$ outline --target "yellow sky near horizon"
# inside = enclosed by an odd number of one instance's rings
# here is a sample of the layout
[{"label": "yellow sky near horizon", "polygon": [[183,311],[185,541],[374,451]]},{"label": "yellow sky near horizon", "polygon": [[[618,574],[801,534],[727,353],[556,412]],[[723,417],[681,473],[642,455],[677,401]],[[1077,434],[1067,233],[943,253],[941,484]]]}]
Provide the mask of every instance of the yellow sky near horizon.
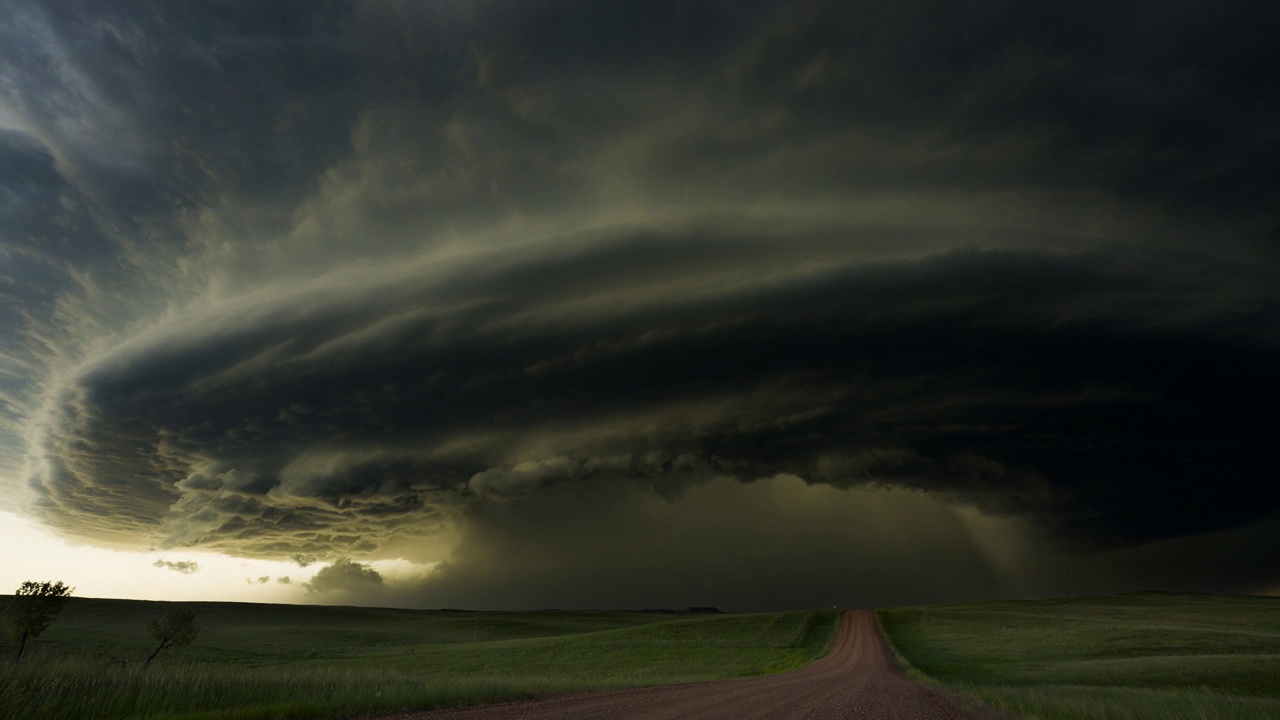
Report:
[{"label": "yellow sky near horizon", "polygon": [[[6,550],[0,563],[0,593],[9,594],[25,580],[60,580],[74,587],[76,596],[176,601],[211,600],[290,603],[307,602],[306,590],[300,585],[314,576],[319,566],[301,568],[292,563],[238,558],[207,552],[184,551],[134,552],[71,544],[36,523],[12,513],[0,511],[0,531]],[[171,563],[196,562],[198,571],[186,573],[155,565],[159,560]],[[290,585],[277,582],[279,577],[289,577]],[[271,578],[265,583],[257,582],[262,576]]]},{"label": "yellow sky near horizon", "polygon": [[[127,551],[70,543],[39,524],[11,512],[0,510],[0,539],[6,552],[0,554],[0,594],[11,594],[25,581],[61,581],[75,588],[74,596],[167,601],[210,601],[309,604],[344,603],[351,598],[309,593],[306,585],[326,563],[316,563],[304,568],[290,562],[240,558],[208,551]],[[397,559],[368,562],[392,585],[404,578],[421,578],[431,567]],[[197,563],[198,570],[183,573],[170,567],[184,563]]]}]

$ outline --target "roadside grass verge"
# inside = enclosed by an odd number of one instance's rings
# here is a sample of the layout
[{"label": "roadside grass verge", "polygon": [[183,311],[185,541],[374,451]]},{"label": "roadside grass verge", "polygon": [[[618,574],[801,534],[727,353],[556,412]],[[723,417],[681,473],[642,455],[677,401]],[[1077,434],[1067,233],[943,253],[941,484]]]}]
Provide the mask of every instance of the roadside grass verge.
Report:
[{"label": "roadside grass verge", "polygon": [[800,668],[825,653],[835,633],[839,614],[831,611],[682,617],[653,613],[485,613],[213,604],[193,604],[203,630],[193,647],[170,650],[144,670],[146,618],[163,613],[164,603],[83,600],[68,607],[60,619],[20,663],[0,662],[0,691],[6,719],[37,720],[72,717],[104,720],[190,718],[207,720],[346,717],[531,698],[569,692],[760,675]]},{"label": "roadside grass verge", "polygon": [[509,676],[468,677],[452,674],[442,677],[426,677],[410,672],[379,669],[291,668],[252,668],[187,662],[150,668],[106,666],[96,661],[64,657],[41,663],[8,664],[0,670],[0,697],[4,697],[5,717],[37,720],[71,718],[189,718],[196,720],[336,717],[502,701],[583,689],[579,682]]},{"label": "roadside grass verge", "polygon": [[1280,598],[1137,593],[1110,597],[990,602],[881,610],[877,617],[896,651],[918,677],[1024,717],[1050,720],[1269,719],[1280,717]]}]

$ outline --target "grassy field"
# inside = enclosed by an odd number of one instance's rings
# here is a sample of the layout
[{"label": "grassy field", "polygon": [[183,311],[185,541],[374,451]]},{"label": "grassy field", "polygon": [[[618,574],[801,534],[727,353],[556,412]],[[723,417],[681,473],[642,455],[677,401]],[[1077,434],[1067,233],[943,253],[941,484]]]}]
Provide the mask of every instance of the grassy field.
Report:
[{"label": "grassy field", "polygon": [[1059,720],[1280,719],[1280,598],[1139,593],[1122,596],[972,603],[887,610],[879,613],[880,622],[899,654],[923,677],[981,698],[988,703],[1023,717]]},{"label": "grassy field", "polygon": [[631,612],[557,612],[514,613],[406,610],[191,602],[202,630],[194,645],[164,651],[149,668],[141,665],[153,646],[144,634],[147,621],[163,614],[166,603],[75,598],[49,630],[30,645],[21,663],[0,660],[0,704],[5,718],[288,718],[339,717],[531,697],[553,693],[757,675],[799,668],[824,653],[834,635],[838,617],[835,612],[686,616]]}]

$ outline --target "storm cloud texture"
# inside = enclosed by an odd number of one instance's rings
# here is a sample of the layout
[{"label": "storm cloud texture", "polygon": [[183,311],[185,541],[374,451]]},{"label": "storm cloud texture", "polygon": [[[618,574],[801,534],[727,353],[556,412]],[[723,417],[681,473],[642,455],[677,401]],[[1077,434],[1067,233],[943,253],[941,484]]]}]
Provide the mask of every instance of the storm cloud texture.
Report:
[{"label": "storm cloud texture", "polygon": [[[63,2],[0,5],[0,499],[70,538],[118,548],[214,550],[237,556],[326,563],[309,587],[375,603],[501,607],[717,605],[728,608],[906,603],[1008,594],[1156,588],[1254,592],[1279,590],[1280,508],[1274,420],[1280,401],[1280,105],[1276,9],[1264,2],[977,3],[567,2]],[[424,580],[388,583],[366,563],[393,558],[437,566]]]}]

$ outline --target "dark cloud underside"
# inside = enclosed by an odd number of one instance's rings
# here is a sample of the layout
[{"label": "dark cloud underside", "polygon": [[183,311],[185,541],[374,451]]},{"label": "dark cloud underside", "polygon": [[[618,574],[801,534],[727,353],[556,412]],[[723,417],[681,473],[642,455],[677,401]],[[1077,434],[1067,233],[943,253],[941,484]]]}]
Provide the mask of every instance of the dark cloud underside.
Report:
[{"label": "dark cloud underside", "polygon": [[[855,568],[882,583],[876,602],[946,597],[903,578],[901,567],[950,565],[957,596],[1045,588],[1026,553],[1105,564],[1112,580],[1248,590],[1269,583],[1263,553],[1224,576],[1203,564],[1159,572],[1168,547],[1241,533],[1266,546],[1280,508],[1269,425],[1257,420],[1280,402],[1280,287],[1277,263],[1277,102],[1272,8],[1262,3],[948,4],[732,3],[263,3],[254,6],[42,3],[7,9],[0,28],[0,221],[0,475],[42,520],[68,536],[130,547],[193,547],[327,565],[309,587],[372,599],[395,590],[364,561],[396,557],[443,564],[420,593],[470,604],[564,603],[568,587],[587,605],[697,594],[685,604],[826,604],[819,567]],[[789,591],[751,589],[751,569],[842,542],[861,547],[795,562]],[[715,557],[727,568],[718,584],[700,573]],[[938,532],[900,530],[932,517]],[[852,533],[841,516],[879,529]],[[819,496],[845,515],[817,510]]]}]

